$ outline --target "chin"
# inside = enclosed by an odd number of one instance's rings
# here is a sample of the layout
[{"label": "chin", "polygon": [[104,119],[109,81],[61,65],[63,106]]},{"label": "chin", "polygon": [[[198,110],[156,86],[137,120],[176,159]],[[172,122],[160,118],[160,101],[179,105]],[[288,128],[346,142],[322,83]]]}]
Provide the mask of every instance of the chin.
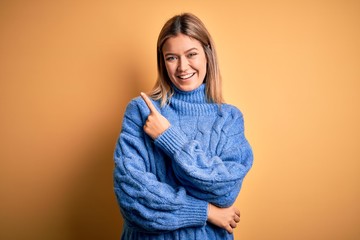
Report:
[{"label": "chin", "polygon": [[183,91],[191,91],[197,88],[197,87],[192,85],[190,86],[178,86],[179,89]]},{"label": "chin", "polygon": [[178,82],[179,83],[174,85],[180,90],[185,91],[191,91],[197,89],[201,84],[202,83],[195,82],[184,84],[182,84]]}]

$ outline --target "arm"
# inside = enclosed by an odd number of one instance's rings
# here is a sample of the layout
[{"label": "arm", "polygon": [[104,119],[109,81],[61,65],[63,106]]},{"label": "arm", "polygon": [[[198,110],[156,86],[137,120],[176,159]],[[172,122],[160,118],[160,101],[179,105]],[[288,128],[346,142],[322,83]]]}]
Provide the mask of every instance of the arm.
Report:
[{"label": "arm", "polygon": [[135,227],[140,228],[144,231],[154,232],[169,231],[185,227],[192,227],[205,225],[207,218],[207,209],[208,203],[188,195],[183,187],[174,188],[165,183],[159,182],[156,176],[149,171],[149,166],[148,162],[150,145],[143,131],[143,122],[142,118],[141,107],[133,101],[128,106],[124,118],[122,131],[117,143],[114,155],[115,164],[114,175],[114,189],[123,215],[126,220]]},{"label": "arm", "polygon": [[253,157],[251,148],[244,135],[244,124],[242,115],[239,110],[232,108],[226,119],[222,119],[223,123],[217,125],[222,127],[217,131],[219,136],[210,136],[213,138],[218,138],[216,147],[221,149],[218,153],[211,157],[207,156],[202,147],[201,143],[195,140],[189,140],[181,130],[175,126],[171,126],[165,131],[155,140],[155,144],[166,152],[173,160],[173,169],[179,180],[188,191],[192,195],[221,207],[228,207],[233,204],[240,190],[244,178],[252,165]]}]

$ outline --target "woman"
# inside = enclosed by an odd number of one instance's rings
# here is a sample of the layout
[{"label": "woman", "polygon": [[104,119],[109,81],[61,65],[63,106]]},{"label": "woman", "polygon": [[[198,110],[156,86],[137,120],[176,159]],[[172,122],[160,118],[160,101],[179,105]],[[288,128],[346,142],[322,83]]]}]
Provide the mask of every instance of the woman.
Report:
[{"label": "woman", "polygon": [[128,104],[123,121],[122,130],[117,143],[114,155],[115,164],[114,179],[114,188],[125,223],[122,239],[201,239],[233,239],[233,230],[240,220],[240,212],[233,204],[237,197],[244,178],[252,165],[253,157],[251,148],[244,135],[243,116],[235,106],[223,103],[221,91],[221,80],[214,45],[210,35],[203,24],[196,16],[187,13],[175,16],[166,22],[159,35],[157,46],[158,79],[149,97],[143,93]]}]

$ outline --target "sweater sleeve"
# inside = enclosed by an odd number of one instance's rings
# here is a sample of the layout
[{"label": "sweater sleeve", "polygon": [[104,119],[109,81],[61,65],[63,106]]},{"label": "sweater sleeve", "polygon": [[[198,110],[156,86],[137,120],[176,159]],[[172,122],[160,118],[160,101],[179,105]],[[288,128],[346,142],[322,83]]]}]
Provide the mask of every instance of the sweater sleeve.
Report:
[{"label": "sweater sleeve", "polygon": [[207,216],[207,202],[188,195],[183,187],[174,188],[167,184],[159,181],[155,175],[149,171],[149,145],[148,138],[143,131],[141,112],[138,105],[134,100],[128,106],[125,113],[123,121],[122,130],[117,142],[114,154],[115,167],[114,170],[114,190],[123,216],[132,227],[141,229],[141,231],[154,232],[170,231],[185,227],[189,227],[202,226],[206,224]]},{"label": "sweater sleeve", "polygon": [[183,132],[177,126],[172,126],[155,140],[155,144],[164,151],[172,158],[173,168],[176,175],[179,180],[188,191],[192,195],[221,207],[227,207],[232,205],[238,196],[244,178],[251,167],[253,162],[253,152],[244,134],[244,123],[243,116],[238,109],[232,109],[232,112],[219,130],[214,130],[220,135],[217,146],[222,146],[222,150],[214,156],[208,157],[202,147],[201,143],[196,140],[189,140]]}]

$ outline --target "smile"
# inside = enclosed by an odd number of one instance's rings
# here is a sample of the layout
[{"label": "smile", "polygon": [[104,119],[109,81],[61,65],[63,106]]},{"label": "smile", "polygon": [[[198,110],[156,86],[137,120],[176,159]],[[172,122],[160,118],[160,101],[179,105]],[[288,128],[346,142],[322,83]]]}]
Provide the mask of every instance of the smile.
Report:
[{"label": "smile", "polygon": [[195,73],[189,73],[189,74],[176,76],[179,78],[183,80],[188,79],[195,75]]}]

